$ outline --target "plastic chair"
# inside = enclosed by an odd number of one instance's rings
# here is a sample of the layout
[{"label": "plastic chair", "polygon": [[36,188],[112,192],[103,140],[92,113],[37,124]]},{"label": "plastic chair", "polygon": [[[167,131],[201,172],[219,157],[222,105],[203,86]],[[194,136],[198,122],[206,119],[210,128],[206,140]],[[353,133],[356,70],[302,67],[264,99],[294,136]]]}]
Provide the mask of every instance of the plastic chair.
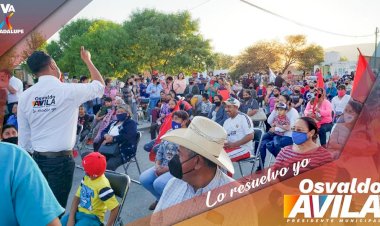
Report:
[{"label": "plastic chair", "polygon": [[263,160],[261,159],[259,150],[258,150],[261,145],[262,139],[265,133],[263,129],[259,128],[253,128],[254,130],[254,135],[253,142],[254,140],[253,149],[253,154],[251,151],[251,156],[248,158],[237,161],[241,175],[244,176],[243,173],[242,169],[241,164],[242,163],[248,162],[252,164],[251,173],[252,174],[257,161],[259,161],[259,163],[262,170],[263,168]]},{"label": "plastic chair", "polygon": [[[138,131],[137,133],[136,142],[136,151],[134,155],[130,158],[128,162],[124,163],[123,166],[125,173],[125,174],[129,175],[128,173],[128,169],[131,163],[136,163],[137,168],[140,176],[141,172],[139,165],[139,164],[136,157],[137,148],[142,136],[142,132]],[[132,179],[130,180],[135,183],[140,184],[140,182],[136,180]]]},{"label": "plastic chair", "polygon": [[124,226],[123,222],[121,218],[121,214],[124,204],[129,188],[131,181],[130,177],[128,175],[121,173],[106,170],[105,175],[109,181],[112,189],[113,189],[115,195],[121,199],[120,201],[120,205],[118,213],[115,221],[114,226]]}]

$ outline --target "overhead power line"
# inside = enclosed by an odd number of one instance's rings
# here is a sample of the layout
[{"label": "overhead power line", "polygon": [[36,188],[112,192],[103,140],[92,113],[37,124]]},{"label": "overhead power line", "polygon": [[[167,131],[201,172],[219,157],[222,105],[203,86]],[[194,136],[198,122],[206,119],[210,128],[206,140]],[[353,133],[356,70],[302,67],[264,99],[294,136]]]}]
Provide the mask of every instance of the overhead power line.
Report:
[{"label": "overhead power line", "polygon": [[206,1],[199,4],[193,7],[188,9],[190,11],[200,7],[205,4],[213,0],[206,0]]},{"label": "overhead power line", "polygon": [[305,27],[311,29],[321,32],[333,35],[347,37],[355,38],[364,37],[370,37],[374,35],[375,34],[361,35],[351,35],[334,32],[326,30],[313,26],[302,23],[290,18],[283,16],[254,4],[245,0],[240,0],[240,1],[245,3],[260,10],[277,17],[295,24],[299,26]]}]

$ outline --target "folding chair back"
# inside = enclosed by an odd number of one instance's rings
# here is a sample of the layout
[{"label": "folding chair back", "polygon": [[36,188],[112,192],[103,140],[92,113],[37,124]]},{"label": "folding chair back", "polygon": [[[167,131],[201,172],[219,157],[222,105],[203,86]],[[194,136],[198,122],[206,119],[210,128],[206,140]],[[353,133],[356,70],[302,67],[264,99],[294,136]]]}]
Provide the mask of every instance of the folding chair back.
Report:
[{"label": "folding chair back", "polygon": [[120,204],[120,205],[116,220],[114,225],[123,225],[123,223],[120,216],[122,211],[123,206],[128,192],[131,181],[128,175],[125,174],[112,171],[106,170],[105,175],[109,181],[112,189],[113,189],[115,195],[121,199]]},{"label": "folding chair back", "polygon": [[[123,167],[125,171],[125,174],[129,175],[128,174],[128,169],[130,164],[132,163],[136,163],[136,166],[139,174],[140,176],[141,172],[138,161],[137,160],[136,155],[138,147],[138,145],[140,141],[142,136],[142,132],[138,131],[137,130],[136,141],[136,148],[134,156],[129,159],[129,161],[123,164]],[[130,180],[135,183],[140,184],[140,182],[136,180],[132,179]]]}]

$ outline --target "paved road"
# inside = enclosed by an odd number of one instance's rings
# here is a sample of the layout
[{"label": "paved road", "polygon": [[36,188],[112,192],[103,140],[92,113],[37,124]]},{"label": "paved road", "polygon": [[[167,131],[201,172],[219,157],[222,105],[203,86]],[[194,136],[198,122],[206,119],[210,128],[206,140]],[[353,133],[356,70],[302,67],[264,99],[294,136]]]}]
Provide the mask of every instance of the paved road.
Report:
[{"label": "paved road", "polygon": [[[154,197],[140,185],[132,183],[130,188],[123,208],[122,215],[122,219],[124,224],[128,223],[146,216],[153,212],[148,210],[148,208],[151,203],[155,201]],[[143,145],[150,141],[150,137],[149,130],[143,129],[143,135],[140,142],[138,146],[137,154],[137,158],[141,169],[143,171],[153,166],[153,163],[149,161],[148,157],[148,153],[143,150]],[[67,206],[67,210],[70,210],[73,197],[79,185],[81,180],[84,175],[83,171],[79,169],[75,169],[74,179],[72,188],[68,202]],[[128,170],[129,176],[134,179],[138,179],[138,172],[135,164],[131,164]],[[249,172],[251,164],[243,164],[243,168],[245,175]],[[234,164],[236,172],[234,176],[236,177],[240,177],[240,174],[238,170],[238,166]],[[79,155],[76,159],[76,163],[80,165],[81,161]],[[125,172],[122,166],[117,169],[118,172]],[[106,219],[108,218],[106,215]]]}]

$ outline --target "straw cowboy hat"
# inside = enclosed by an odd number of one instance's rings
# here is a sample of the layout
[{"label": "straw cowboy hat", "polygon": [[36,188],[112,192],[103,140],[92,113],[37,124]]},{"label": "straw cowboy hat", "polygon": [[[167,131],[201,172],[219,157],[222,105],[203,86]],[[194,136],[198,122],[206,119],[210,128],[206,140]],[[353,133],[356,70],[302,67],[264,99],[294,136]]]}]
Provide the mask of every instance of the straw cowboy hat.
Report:
[{"label": "straw cowboy hat", "polygon": [[232,163],[229,157],[225,151],[223,147],[227,137],[227,134],[223,127],[211,120],[207,118],[199,116],[195,116],[188,128],[184,128],[173,130],[165,134],[162,139],[179,145],[189,149],[204,157],[213,162],[219,166],[224,168],[230,172],[234,174],[234,168]]}]

